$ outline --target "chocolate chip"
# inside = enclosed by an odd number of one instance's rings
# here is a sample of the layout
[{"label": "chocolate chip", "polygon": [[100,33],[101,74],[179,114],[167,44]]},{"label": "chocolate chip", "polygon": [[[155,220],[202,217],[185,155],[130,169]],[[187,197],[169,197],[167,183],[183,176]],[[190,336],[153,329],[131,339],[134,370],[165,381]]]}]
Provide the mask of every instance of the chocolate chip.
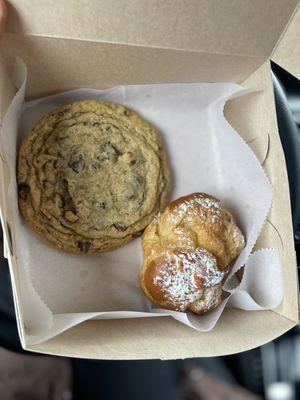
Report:
[{"label": "chocolate chip", "polygon": [[109,158],[106,154],[102,154],[99,156],[97,156],[97,160],[100,160],[98,161],[103,162],[109,160]]},{"label": "chocolate chip", "polygon": [[77,241],[77,245],[79,249],[83,252],[88,252],[89,248],[90,250],[91,244],[91,243],[87,241],[81,242],[83,241],[79,241],[78,243]]},{"label": "chocolate chip", "polygon": [[96,127],[100,126],[100,123],[99,122],[95,122],[91,125],[93,126],[97,126]]},{"label": "chocolate chip", "polygon": [[127,116],[131,116],[132,115],[132,111],[129,109],[125,109],[124,111],[124,115]]},{"label": "chocolate chip", "polygon": [[137,162],[136,161],[133,156],[131,152],[127,152],[123,154],[122,155],[120,158],[123,162],[129,165],[133,165]]},{"label": "chocolate chip", "polygon": [[28,195],[30,192],[30,186],[29,188],[28,184],[24,183],[20,183],[19,185],[18,183],[18,187],[19,197],[24,200],[27,200]]},{"label": "chocolate chip", "polygon": [[97,202],[96,205],[98,208],[105,209],[106,207],[106,206],[105,202]]},{"label": "chocolate chip", "polygon": [[74,171],[74,172],[78,173],[82,171],[84,168],[84,163],[83,159],[81,159],[77,161],[73,163],[72,163],[71,167]]},{"label": "chocolate chip", "polygon": [[68,164],[70,168],[72,168],[73,171],[77,173],[81,172],[84,168],[85,167],[85,163],[83,155],[79,153],[75,153],[71,155],[69,164]]},{"label": "chocolate chip", "polygon": [[127,230],[127,227],[124,226],[120,224],[116,223],[115,222],[112,226],[117,230],[119,231],[123,231]]}]

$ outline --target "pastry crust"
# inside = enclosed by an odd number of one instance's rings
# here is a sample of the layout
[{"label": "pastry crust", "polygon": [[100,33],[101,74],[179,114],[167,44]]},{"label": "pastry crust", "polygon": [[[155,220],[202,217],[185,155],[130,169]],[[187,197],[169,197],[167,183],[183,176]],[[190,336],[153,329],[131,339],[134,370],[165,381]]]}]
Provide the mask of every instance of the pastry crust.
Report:
[{"label": "pastry crust", "polygon": [[231,264],[240,253],[245,245],[243,234],[237,226],[233,217],[221,204],[219,200],[204,193],[196,193],[178,199],[171,203],[160,216],[155,219],[145,230],[142,239],[144,259],[139,278],[141,288],[151,301],[161,307],[182,312],[190,310],[197,314],[202,314],[217,307],[222,302],[222,284],[230,270]]},{"label": "pastry crust", "polygon": [[83,254],[108,251],[123,245],[142,232],[158,211],[164,208],[170,187],[170,177],[165,155],[159,135],[151,125],[132,110],[119,104],[89,100],[85,100],[63,106],[44,116],[24,139],[19,150],[18,171],[19,206],[29,226],[59,249],[74,254]]}]

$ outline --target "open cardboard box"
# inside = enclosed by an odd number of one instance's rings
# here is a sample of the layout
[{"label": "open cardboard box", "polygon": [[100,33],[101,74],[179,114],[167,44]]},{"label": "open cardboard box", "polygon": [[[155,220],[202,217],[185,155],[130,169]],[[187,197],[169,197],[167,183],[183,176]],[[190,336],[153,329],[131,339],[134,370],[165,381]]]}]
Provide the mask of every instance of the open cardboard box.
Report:
[{"label": "open cardboard box", "polygon": [[[296,13],[298,1],[250,0],[246,2],[216,0],[212,1],[156,0],[91,0],[87,3],[69,0],[67,6],[61,1],[33,0],[10,0],[7,32],[1,40],[2,61],[10,70],[17,55],[28,65],[29,75],[27,98],[34,98],[76,87],[104,88],[122,84],[202,82],[236,82],[259,91],[250,95],[228,102],[225,111],[228,120],[254,151],[265,170],[273,187],[273,205],[255,248],[276,247],[279,251],[282,263],[284,284],[284,300],[275,311],[245,311],[229,308],[213,330],[207,333],[195,331],[169,318],[106,320],[94,320],[83,323],[39,345],[23,345],[27,350],[60,355],[104,359],[125,359],[174,358],[214,356],[244,351],[263,344],[277,337],[298,323],[299,317],[297,275],[292,230],[287,176],[284,158],[277,129],[269,58],[274,57],[284,67],[299,76],[300,54],[299,27],[300,12]],[[9,178],[4,160],[0,157],[1,171],[1,209],[6,251],[10,267],[19,331],[21,338],[25,330],[18,287],[18,261],[14,253],[14,227],[10,222],[10,210],[5,198]],[[3,114],[15,91],[2,65],[1,70],[1,110]]]}]

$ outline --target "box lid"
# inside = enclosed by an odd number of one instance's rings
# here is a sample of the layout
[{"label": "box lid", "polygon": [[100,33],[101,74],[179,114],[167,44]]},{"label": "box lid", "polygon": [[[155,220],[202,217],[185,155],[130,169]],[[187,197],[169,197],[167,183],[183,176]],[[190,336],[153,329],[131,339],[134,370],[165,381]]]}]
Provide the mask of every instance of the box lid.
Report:
[{"label": "box lid", "polygon": [[293,18],[292,19],[285,32],[274,51],[272,58],[275,62],[299,79],[300,79],[300,7],[298,7]]},{"label": "box lid", "polygon": [[212,1],[202,0],[150,0],[92,0],[86,1],[68,0],[68,7],[64,1],[56,0],[51,1],[51,12],[49,12],[49,2],[45,0],[9,0],[9,17],[7,32],[50,37],[59,37],[82,40],[129,44],[143,46],[179,49],[212,53],[241,55],[250,56],[269,57],[295,10],[298,0],[249,0],[242,3],[238,0],[216,0]]}]

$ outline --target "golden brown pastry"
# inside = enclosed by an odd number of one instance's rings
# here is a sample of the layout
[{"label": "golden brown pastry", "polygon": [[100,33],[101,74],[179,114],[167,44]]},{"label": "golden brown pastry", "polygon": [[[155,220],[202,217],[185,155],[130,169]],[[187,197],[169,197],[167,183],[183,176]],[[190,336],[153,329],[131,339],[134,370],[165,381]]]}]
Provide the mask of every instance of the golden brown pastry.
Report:
[{"label": "golden brown pastry", "polygon": [[217,307],[222,302],[222,283],[229,272],[232,263],[244,248],[245,243],[243,235],[237,226],[233,217],[222,205],[218,199],[203,193],[196,193],[178,199],[170,204],[161,215],[156,218],[145,230],[142,239],[144,259],[139,278],[141,288],[149,299],[158,306],[172,310],[185,312],[189,310],[198,314],[202,314]]}]

